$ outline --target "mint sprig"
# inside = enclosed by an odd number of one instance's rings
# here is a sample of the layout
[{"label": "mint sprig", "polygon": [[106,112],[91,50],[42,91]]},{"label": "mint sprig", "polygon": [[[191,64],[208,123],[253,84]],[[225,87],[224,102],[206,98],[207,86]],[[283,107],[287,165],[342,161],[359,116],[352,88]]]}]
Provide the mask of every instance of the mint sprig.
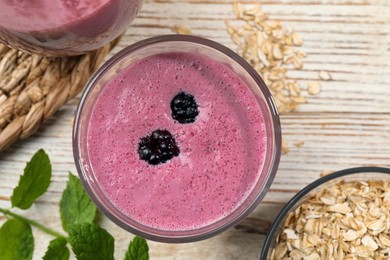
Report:
[{"label": "mint sprig", "polygon": [[10,219],[4,223],[0,229],[0,259],[32,259],[32,257],[34,246],[34,241],[30,225],[20,220],[16,219]]},{"label": "mint sprig", "polygon": [[63,193],[60,203],[60,213],[63,227],[66,232],[69,225],[77,223],[92,223],[95,218],[96,214],[96,207],[90,199],[86,193],[84,189],[80,180],[69,172],[69,179],[66,188]]},{"label": "mint sprig", "polygon": [[147,260],[149,259],[149,255],[148,253],[149,249],[147,243],[145,239],[139,237],[135,237],[132,242],[130,242],[128,249],[125,256],[125,260]]},{"label": "mint sprig", "polygon": [[[96,216],[96,207],[89,198],[80,181],[77,177],[69,173],[69,180],[60,200],[60,212],[63,229],[68,233],[69,237],[67,237],[58,232],[39,223],[34,220],[29,219],[8,209],[0,208],[0,212],[9,219],[0,227],[0,259],[32,259],[34,247],[34,240],[31,228],[32,226],[46,233],[55,237],[55,239],[51,241],[45,254],[42,260],[68,260],[70,255],[68,244],[69,242],[77,259],[83,260],[94,259],[114,259],[114,238],[104,229],[93,222]],[[17,207],[21,209],[28,209],[40,196],[44,194],[49,187],[52,173],[50,159],[44,150],[40,149],[27,164],[17,186],[14,190],[11,199],[12,207]],[[136,236],[130,244],[126,253],[125,260],[148,260],[149,256],[147,243],[145,239]]]},{"label": "mint sprig", "polygon": [[95,224],[85,223],[80,224],[78,223],[70,226],[68,230],[69,236],[69,241],[72,247],[73,251],[78,259],[83,260],[114,260],[114,239],[107,231]]},{"label": "mint sprig", "polygon": [[24,174],[20,177],[18,186],[14,189],[11,197],[12,207],[17,207],[21,209],[28,209],[38,197],[45,193],[50,184],[51,176],[51,166],[50,161],[48,155],[41,148],[39,151],[35,153],[30,162],[28,162],[24,170]]},{"label": "mint sprig", "polygon": [[48,249],[45,254],[43,258],[43,260],[68,260],[70,254],[69,250],[67,246],[67,240],[64,238],[56,238],[50,242]]}]

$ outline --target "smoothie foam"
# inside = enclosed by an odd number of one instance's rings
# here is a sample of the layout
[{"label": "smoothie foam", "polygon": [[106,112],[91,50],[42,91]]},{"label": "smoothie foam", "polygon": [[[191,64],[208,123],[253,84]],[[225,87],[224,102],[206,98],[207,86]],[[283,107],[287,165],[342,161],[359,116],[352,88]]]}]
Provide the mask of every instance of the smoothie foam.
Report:
[{"label": "smoothie foam", "polygon": [[[150,56],[135,62],[122,71],[104,87],[93,108],[88,127],[88,153],[93,172],[103,192],[118,209],[126,215],[147,226],[164,230],[189,230],[202,227],[221,219],[236,209],[252,190],[256,182],[265,178],[261,173],[267,146],[266,127],[260,107],[255,97],[239,76],[227,67],[203,55],[177,52]],[[180,154],[169,161],[155,166],[139,159],[137,151],[140,139],[157,129],[166,129],[173,135],[180,149]],[[179,124],[172,119],[170,103],[174,96],[181,91],[192,94],[199,105],[199,114],[193,124]]]}]

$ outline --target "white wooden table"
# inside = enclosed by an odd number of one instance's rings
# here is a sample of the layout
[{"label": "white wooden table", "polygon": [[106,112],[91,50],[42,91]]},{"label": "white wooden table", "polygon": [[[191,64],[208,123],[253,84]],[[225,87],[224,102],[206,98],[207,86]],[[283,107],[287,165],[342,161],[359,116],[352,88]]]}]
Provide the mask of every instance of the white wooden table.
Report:
[{"label": "white wooden table", "polygon": [[[209,240],[188,244],[166,244],[149,242],[151,259],[258,259],[265,236],[266,229],[286,202],[297,192],[310,182],[318,178],[322,171],[343,169],[349,167],[370,165],[390,167],[390,0],[264,0],[260,1],[248,0],[247,4],[259,2],[271,18],[281,20],[285,26],[293,28],[302,36],[304,43],[302,50],[308,54],[302,71],[289,71],[289,77],[300,81],[303,85],[309,80],[317,80],[319,70],[331,71],[334,80],[321,82],[323,90],[316,96],[307,95],[308,103],[300,106],[296,112],[284,114],[281,118],[284,139],[289,143],[290,152],[283,156],[277,175],[269,193],[259,207],[239,226]],[[64,107],[33,136],[24,142],[19,142],[0,155],[0,207],[10,207],[9,197],[27,161],[40,148],[44,148],[50,156],[53,166],[52,183],[47,193],[27,212],[20,212],[57,230],[62,230],[57,206],[66,183],[68,170],[76,173],[73,159],[71,141],[72,120],[79,99],[75,99]],[[192,29],[194,34],[212,39],[233,48],[233,44],[227,34],[224,19],[234,19],[231,0],[146,0],[142,10],[122,41],[113,53],[130,44],[147,37],[170,33],[173,25],[185,25]],[[100,221],[116,239],[116,258],[122,260],[129,241],[133,236],[117,227],[102,216]],[[41,259],[51,237],[33,228],[35,243],[34,259]],[[303,147],[293,145],[304,140]],[[5,221],[0,216],[0,225]]]}]

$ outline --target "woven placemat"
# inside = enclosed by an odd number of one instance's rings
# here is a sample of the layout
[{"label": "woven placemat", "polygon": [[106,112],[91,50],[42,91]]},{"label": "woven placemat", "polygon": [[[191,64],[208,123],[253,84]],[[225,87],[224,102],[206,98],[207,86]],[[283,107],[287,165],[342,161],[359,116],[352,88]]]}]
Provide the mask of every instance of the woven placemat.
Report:
[{"label": "woven placemat", "polygon": [[20,139],[24,139],[34,133],[43,122],[49,118],[64,104],[82,90],[88,80],[92,74],[101,64],[108,53],[118,42],[120,38],[95,51],[79,56],[50,58],[24,52],[7,47],[6,45],[0,44],[0,152],[8,148],[11,144]]}]

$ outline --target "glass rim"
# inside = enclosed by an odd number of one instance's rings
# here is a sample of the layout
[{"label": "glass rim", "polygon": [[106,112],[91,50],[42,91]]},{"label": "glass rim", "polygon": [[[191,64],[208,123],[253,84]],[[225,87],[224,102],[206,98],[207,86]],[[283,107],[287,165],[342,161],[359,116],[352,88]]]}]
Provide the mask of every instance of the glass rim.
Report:
[{"label": "glass rim", "polygon": [[364,173],[369,173],[390,174],[390,168],[373,166],[366,166],[360,167],[349,168],[331,173],[320,178],[309,184],[301,190],[289,200],[286,204],[278,214],[271,226],[269,231],[263,244],[262,251],[260,256],[260,260],[265,260],[267,259],[270,247],[275,234],[275,233],[286,216],[290,211],[296,204],[301,199],[313,190],[329,181],[336,179],[340,177]]},{"label": "glass rim", "polygon": [[[107,61],[96,71],[88,82],[77,107],[75,118],[73,125],[72,142],[74,160],[78,174],[89,196],[103,214],[120,227],[134,234],[151,240],[168,243],[181,243],[198,241],[209,238],[223,232],[239,222],[257,207],[268,191],[273,181],[280,162],[281,152],[281,129],[279,115],[278,111],[272,96],[267,86],[252,66],[236,53],[223,45],[211,40],[196,36],[188,35],[165,35],[154,37],[139,41],[126,47],[114,55]],[[258,87],[263,95],[265,104],[269,111],[269,119],[272,124],[271,129],[273,140],[273,152],[270,156],[270,164],[261,189],[256,190],[256,196],[250,201],[250,205],[241,212],[232,220],[212,230],[198,234],[170,236],[172,235],[165,236],[147,233],[132,226],[124,222],[116,216],[102,203],[84,174],[83,167],[80,160],[79,137],[80,120],[84,106],[96,84],[99,80],[111,67],[132,54],[148,46],[168,42],[180,42],[193,43],[201,46],[210,48],[214,51],[226,56],[238,64],[256,84],[253,85]],[[179,234],[181,231],[166,231],[171,234]],[[216,223],[214,222],[205,226],[208,227]],[[236,211],[234,211],[226,216],[229,216]],[[222,220],[227,217],[223,217]]]}]

